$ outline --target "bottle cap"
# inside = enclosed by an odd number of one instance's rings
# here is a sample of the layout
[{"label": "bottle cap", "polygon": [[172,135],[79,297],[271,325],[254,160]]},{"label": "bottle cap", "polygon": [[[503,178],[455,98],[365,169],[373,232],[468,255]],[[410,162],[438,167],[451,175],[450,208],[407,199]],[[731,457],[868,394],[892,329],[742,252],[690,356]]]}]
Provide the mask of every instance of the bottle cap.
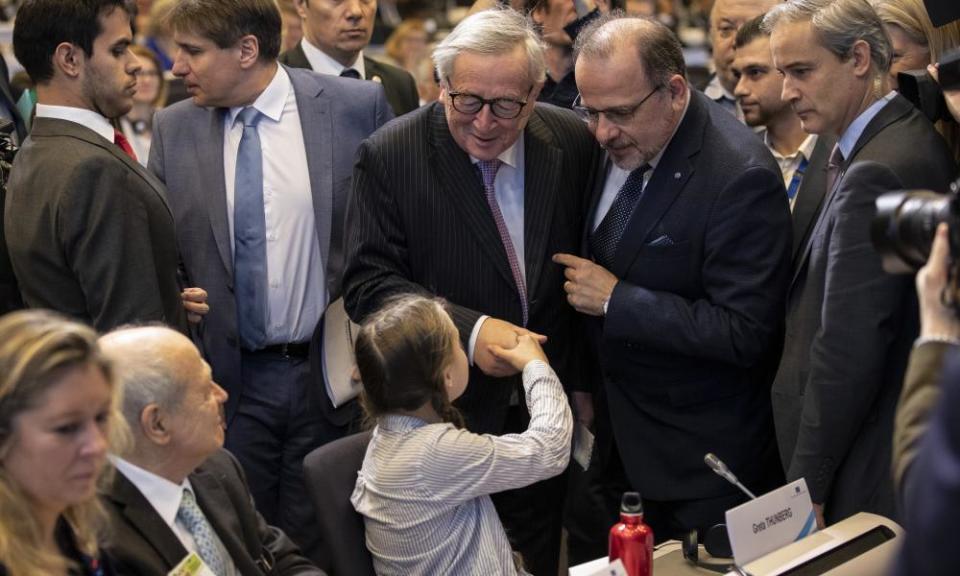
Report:
[{"label": "bottle cap", "polygon": [[643,514],[643,507],[641,498],[639,492],[627,492],[623,494],[621,502],[621,512],[627,514]]}]

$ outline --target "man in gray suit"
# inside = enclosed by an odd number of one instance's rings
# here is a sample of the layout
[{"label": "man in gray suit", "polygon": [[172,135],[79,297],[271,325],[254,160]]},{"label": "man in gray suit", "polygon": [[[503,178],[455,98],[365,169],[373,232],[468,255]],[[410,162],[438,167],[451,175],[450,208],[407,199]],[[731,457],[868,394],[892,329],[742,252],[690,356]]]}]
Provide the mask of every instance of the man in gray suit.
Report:
[{"label": "man in gray suit", "polygon": [[772,392],[777,438],[788,481],[805,477],[820,523],[838,521],[861,510],[896,517],[891,476],[891,448],[894,413],[910,348],[918,332],[916,298],[911,277],[886,275],[869,238],[876,197],[888,191],[915,188],[945,190],[955,168],[946,146],[927,119],[887,85],[892,50],[879,18],[866,0],[792,0],[773,9],[764,19],[764,29],[770,32],[774,64],[784,75],[782,95],[799,115],[805,132],[834,135],[839,139],[828,161],[827,193],[809,241],[803,246],[795,264],[787,299],[786,340]]},{"label": "man in gray suit", "polygon": [[377,0],[295,0],[296,8],[302,19],[304,37],[296,46],[281,55],[280,62],[291,67],[311,69],[320,73],[370,80],[382,84],[391,107],[398,117],[419,107],[419,96],[414,78],[405,70],[370,58],[363,54],[363,49],[369,44],[373,31],[375,15],[377,11]]},{"label": "man in gray suit", "polygon": [[130,12],[121,0],[37,0],[24,4],[14,31],[14,52],[37,85],[38,102],[32,135],[26,139],[14,162],[4,214],[4,230],[12,267],[26,306],[53,309],[85,321],[101,331],[134,321],[161,321],[185,331],[186,326],[177,271],[178,260],[173,219],[162,184],[140,167],[122,136],[110,122],[130,110],[140,63],[129,49],[132,39]]},{"label": "man in gray suit", "polygon": [[355,413],[349,406],[335,413],[326,395],[320,372],[310,370],[309,344],[327,303],[339,297],[342,264],[343,213],[357,145],[392,115],[380,85],[354,82],[278,66],[281,24],[279,12],[273,0],[183,0],[173,9],[170,19],[178,49],[173,69],[193,98],[157,113],[149,167],[167,185],[187,271],[209,291],[212,314],[203,325],[201,345],[217,379],[229,393],[227,446],[245,467],[257,505],[268,521],[279,525],[305,549],[312,550],[309,508],[302,478],[302,458],[312,449],[345,433],[347,423]]},{"label": "man in gray suit", "polygon": [[117,573],[145,576],[165,576],[194,553],[217,575],[234,574],[242,576],[320,576],[324,573],[310,563],[282,531],[267,524],[255,509],[242,472],[236,460],[222,448],[224,436],[223,406],[228,394],[211,378],[211,370],[189,338],[162,327],[141,327],[115,331],[99,339],[105,355],[112,360],[123,387],[123,414],[132,433],[133,449],[112,460],[118,471],[104,495],[112,526],[106,548]]}]

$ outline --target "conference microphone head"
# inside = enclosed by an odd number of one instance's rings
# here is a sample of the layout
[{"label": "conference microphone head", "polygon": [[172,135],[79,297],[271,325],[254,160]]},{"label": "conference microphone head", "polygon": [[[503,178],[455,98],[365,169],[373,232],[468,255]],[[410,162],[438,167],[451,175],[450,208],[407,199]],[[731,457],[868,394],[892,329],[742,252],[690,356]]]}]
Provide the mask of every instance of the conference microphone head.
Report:
[{"label": "conference microphone head", "polygon": [[704,457],[704,463],[716,473],[730,482],[735,483],[737,482],[736,476],[732,473],[722,460],[712,453],[707,453]]}]

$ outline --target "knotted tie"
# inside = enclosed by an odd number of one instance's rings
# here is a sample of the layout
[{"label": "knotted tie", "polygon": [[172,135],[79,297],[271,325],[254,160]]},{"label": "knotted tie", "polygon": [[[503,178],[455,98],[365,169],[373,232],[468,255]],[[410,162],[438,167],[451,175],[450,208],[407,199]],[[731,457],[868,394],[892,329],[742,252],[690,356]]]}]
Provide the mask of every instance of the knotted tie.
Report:
[{"label": "knotted tie", "polygon": [[845,159],[844,158],[838,143],[834,147],[828,161],[827,170],[827,177],[826,181],[827,187],[827,193],[830,193],[833,189],[836,179],[839,175]]},{"label": "knotted tie", "polygon": [[613,264],[614,258],[620,239],[634,209],[643,191],[643,179],[650,166],[645,165],[631,172],[621,188],[603,219],[594,231],[590,238],[590,245],[592,253],[596,262],[605,268],[610,269]]},{"label": "knotted tie", "polygon": [[352,68],[346,68],[340,72],[340,77],[357,79],[361,79],[360,75],[358,71]]},{"label": "knotted tie", "polygon": [[114,132],[114,143],[123,150],[124,153],[131,158],[135,162],[139,161],[131,145],[125,136],[120,131],[115,129]]},{"label": "knotted tie", "polygon": [[266,226],[263,199],[263,183],[261,145],[256,125],[262,116],[255,108],[247,107],[237,116],[243,123],[243,132],[237,155],[234,197],[234,261],[238,331],[242,347],[249,350],[261,349],[266,342],[267,288]]},{"label": "knotted tie", "polygon": [[218,576],[226,576],[226,564],[217,541],[214,531],[196,502],[195,497],[190,490],[184,490],[180,506],[178,509],[176,517],[191,534],[197,547],[198,554],[210,570]]},{"label": "knotted tie", "polygon": [[521,302],[523,322],[524,327],[528,322],[528,306],[525,283],[516,252],[505,221],[496,198],[494,182],[497,173],[502,163],[499,159],[484,161],[478,161],[477,166],[481,175],[486,198],[494,219],[503,245],[507,255],[511,270]]}]

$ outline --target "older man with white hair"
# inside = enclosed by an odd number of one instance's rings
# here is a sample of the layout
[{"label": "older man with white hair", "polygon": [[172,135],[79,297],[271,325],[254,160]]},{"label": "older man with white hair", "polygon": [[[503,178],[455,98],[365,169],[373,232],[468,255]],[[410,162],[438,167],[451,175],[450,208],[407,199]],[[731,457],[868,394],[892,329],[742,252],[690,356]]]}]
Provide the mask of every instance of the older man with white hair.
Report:
[{"label": "older man with white hair", "polygon": [[[469,388],[457,404],[472,432],[500,434],[523,430],[528,416],[518,397],[520,380],[516,372],[495,359],[488,350],[492,344],[515,347],[518,334],[533,332],[547,337],[544,347],[564,385],[584,388],[581,366],[584,344],[577,314],[565,302],[563,269],[549,262],[553,253],[578,251],[593,169],[600,153],[585,126],[572,112],[535,103],[545,79],[544,49],[536,32],[521,14],[504,10],[486,10],[464,19],[433,52],[441,82],[441,99],[386,126],[361,145],[347,213],[347,251],[344,290],[347,310],[356,321],[377,310],[388,296],[406,291],[445,297],[472,365]],[[494,502],[513,545],[523,554],[532,574],[557,574],[564,479],[560,476],[520,490],[494,495]],[[589,420],[589,408],[579,412],[581,420]]]}]

